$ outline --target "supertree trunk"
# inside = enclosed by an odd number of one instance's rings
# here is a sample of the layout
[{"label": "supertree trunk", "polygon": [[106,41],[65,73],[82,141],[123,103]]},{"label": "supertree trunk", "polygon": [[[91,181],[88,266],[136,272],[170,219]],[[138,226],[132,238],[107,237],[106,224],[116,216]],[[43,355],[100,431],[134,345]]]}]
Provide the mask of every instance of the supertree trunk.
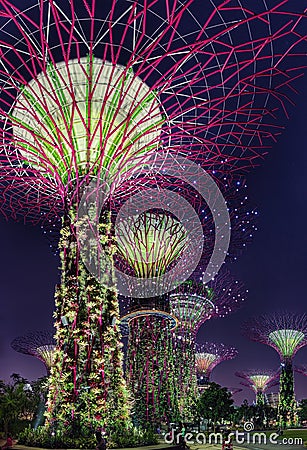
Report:
[{"label": "supertree trunk", "polygon": [[95,429],[99,426],[106,426],[111,429],[119,423],[123,426],[128,417],[127,394],[123,379],[122,358],[118,320],[119,314],[112,262],[113,246],[111,232],[110,214],[107,210],[102,214],[100,228],[105,253],[109,260],[106,265],[104,278],[98,282],[86,269],[81,259],[76,239],[76,207],[72,206],[64,217],[59,246],[61,263],[61,283],[57,288],[55,297],[56,309],[55,313],[57,346],[55,351],[54,364],[51,370],[50,385],[47,406],[47,425],[60,429],[70,424],[74,436],[85,430]]},{"label": "supertree trunk", "polygon": [[260,407],[264,406],[265,402],[264,395],[263,391],[258,391],[256,394],[256,405]]},{"label": "supertree trunk", "polygon": [[195,360],[195,333],[186,331],[175,335],[174,343],[175,361],[175,371],[177,379],[179,410],[182,421],[190,422],[194,420],[195,415],[196,401],[198,397],[197,379],[196,375]]},{"label": "supertree trunk", "polygon": [[175,389],[174,370],[174,360],[169,320],[162,317],[152,316],[134,317],[129,324],[129,333],[127,363],[127,378],[128,386],[131,390],[134,397],[134,416],[136,425],[144,425],[149,423],[154,426],[163,422],[169,423],[178,420],[178,416],[177,393]]},{"label": "supertree trunk", "polygon": [[280,377],[280,383],[279,402],[278,413],[280,425],[283,428],[287,426],[291,426],[295,424],[297,420],[296,415],[296,404],[294,390],[294,379],[293,372],[292,361],[286,360],[282,366]]}]

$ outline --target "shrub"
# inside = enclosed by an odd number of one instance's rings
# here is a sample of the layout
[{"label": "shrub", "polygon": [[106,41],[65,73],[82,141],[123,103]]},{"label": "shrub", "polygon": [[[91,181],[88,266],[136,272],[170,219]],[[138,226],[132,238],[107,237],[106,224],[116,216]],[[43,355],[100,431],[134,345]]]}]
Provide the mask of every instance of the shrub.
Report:
[{"label": "shrub", "polygon": [[[35,429],[28,427],[18,435],[18,443],[22,445],[52,449],[57,448],[65,449],[69,448],[80,449],[95,449],[97,443],[94,434],[88,431],[86,436],[73,437],[75,436],[67,430],[62,432],[51,433],[50,429],[43,427],[39,427]],[[157,437],[152,430],[143,430],[135,428],[130,428],[126,430],[116,430],[110,433],[110,435],[107,439],[107,448],[121,448],[134,447],[148,445],[153,445],[158,443]]]},{"label": "shrub", "polygon": [[39,427],[36,429],[28,428],[18,435],[18,444],[34,447],[51,448],[60,448],[67,449],[65,448],[88,449],[95,448],[97,444],[94,436],[89,436],[79,437],[75,438],[68,433],[61,432],[51,433],[51,431],[43,427]]},{"label": "shrub", "polygon": [[131,428],[124,431],[120,430],[112,433],[107,441],[108,448],[125,448],[157,444],[158,442],[157,438],[154,432],[150,429],[144,430],[137,428]]}]

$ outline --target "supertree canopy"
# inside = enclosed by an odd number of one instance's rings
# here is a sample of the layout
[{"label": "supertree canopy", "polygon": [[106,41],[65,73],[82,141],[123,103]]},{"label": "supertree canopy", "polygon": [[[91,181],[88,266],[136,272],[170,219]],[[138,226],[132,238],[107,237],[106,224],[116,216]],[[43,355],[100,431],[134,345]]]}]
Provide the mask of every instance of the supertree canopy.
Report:
[{"label": "supertree canopy", "polygon": [[265,401],[264,393],[270,388],[278,384],[277,378],[279,374],[276,372],[269,370],[246,370],[248,371],[236,372],[235,375],[245,380],[241,384],[248,387],[253,390],[256,394],[256,404],[260,406],[264,405]]},{"label": "supertree canopy", "polygon": [[[176,197],[171,197],[162,190],[158,196],[147,196],[144,200],[139,193],[140,201],[136,208],[132,197],[134,214],[129,216],[125,214],[123,220],[119,221],[117,229],[117,265],[134,277],[142,280],[141,286],[136,286],[136,278],[128,280],[128,284],[132,282],[132,293],[124,314],[124,322],[138,322],[148,316],[147,322],[153,321],[156,315],[167,318],[170,306],[167,295],[160,295],[160,288],[163,293],[163,284],[166,276],[171,274],[167,269],[173,269],[173,275],[169,277],[172,285],[176,285],[176,279],[180,270],[180,259],[184,261],[184,266],[189,266],[182,255],[190,244],[191,232],[196,226],[189,214],[184,215],[185,219],[182,224],[172,213],[162,212],[163,206],[173,204],[172,210],[182,215],[186,204],[181,204]],[[194,320],[195,324],[189,325],[185,333],[180,333],[180,347],[184,346],[186,352],[193,351],[196,332],[199,326],[212,315],[224,314],[218,308],[229,307],[231,303],[229,295],[233,294],[233,304],[240,298],[240,290],[242,286],[223,274],[219,276],[217,281],[209,283],[214,286],[216,298],[213,303],[210,299],[213,290],[201,284],[190,282],[193,293],[189,306],[186,305],[186,315],[185,319],[177,311],[173,312],[181,322],[180,327],[184,326],[184,320]],[[188,199],[200,217],[203,212],[206,216],[202,223],[201,232],[204,238],[205,249],[201,256],[203,262],[207,264],[212,252],[211,244],[218,240],[214,232],[214,224],[210,218],[210,213],[200,200],[198,195],[181,183],[172,187],[172,195],[180,190],[181,198]],[[150,367],[154,362],[154,355],[157,350],[157,345],[152,345],[151,352],[148,344],[144,346],[146,365],[142,356],[138,367],[130,364],[129,383],[133,390],[140,390],[134,376],[141,377],[142,383],[147,379],[153,380],[153,376],[146,377],[139,367]],[[189,381],[184,387],[192,392],[190,396],[183,392],[182,376],[180,376],[178,392],[184,401],[192,407],[192,397],[195,401],[197,389],[196,385],[195,366],[191,363],[192,370],[189,374]],[[131,330],[129,341],[129,349],[138,342],[139,352],[133,351],[133,359],[140,354],[140,343],[144,344],[145,340],[133,335]],[[233,243],[237,239],[242,243],[246,234],[245,229],[240,232],[239,227],[233,233]],[[238,223],[243,218],[238,204],[233,210],[234,223]],[[228,190],[232,195],[230,200],[234,201],[239,190],[238,185],[233,189]],[[184,407],[180,407],[180,411],[184,420],[190,420]],[[150,291],[147,281],[154,285],[154,296],[147,295]],[[195,243],[190,251],[195,257]],[[149,341],[154,344],[157,338],[152,337]],[[162,341],[165,345],[168,341],[164,335]],[[147,405],[146,422],[150,412]],[[189,222],[189,231],[183,224]],[[141,213],[137,211],[147,209],[147,211]],[[149,328],[148,322],[143,328]],[[186,355],[189,361],[192,355]],[[171,300],[176,295],[172,293]],[[138,298],[132,298],[136,293]],[[160,329],[166,329],[164,324]],[[141,412],[141,407],[135,410]],[[170,354],[166,359],[171,360]],[[179,340],[176,345],[178,351]],[[151,400],[153,396],[146,396]],[[155,398],[155,405],[159,404]],[[180,292],[178,287],[175,292]],[[200,244],[198,240],[196,246]]]},{"label": "supertree canopy", "polygon": [[249,321],[244,326],[244,333],[253,340],[266,344],[272,347],[279,353],[281,360],[280,385],[279,418],[282,426],[294,424],[296,420],[295,409],[296,404],[295,400],[293,370],[292,360],[298,350],[307,344],[307,314],[300,315],[292,313],[275,313],[274,315],[262,316]]},{"label": "supertree canopy", "polygon": [[17,352],[33,356],[42,361],[46,368],[48,375],[54,362],[55,340],[53,336],[53,333],[45,331],[38,331],[29,333],[24,336],[18,337],[13,340],[11,344],[12,348]]},{"label": "supertree canopy", "polygon": [[202,344],[197,344],[196,347],[195,363],[198,382],[199,389],[201,390],[210,381],[210,377],[213,369],[219,364],[224,361],[233,359],[237,356],[238,352],[234,347],[227,346],[222,343],[209,342],[205,342]]},{"label": "supertree canopy", "polygon": [[[227,270],[221,270],[217,277],[207,285],[191,280],[182,284],[174,291],[170,295],[170,300],[171,312],[178,320],[178,325],[174,332],[174,348],[176,355],[176,369],[179,387],[179,395],[180,405],[183,411],[189,408],[192,404],[192,398],[195,399],[197,390],[197,381],[195,368],[196,334],[202,324],[212,318],[224,317],[228,314],[240,307],[245,298],[246,291],[241,283],[233,279]],[[229,356],[234,349],[225,348],[225,355],[229,350]]]},{"label": "supertree canopy", "polygon": [[142,278],[147,278],[158,277],[164,274],[173,261],[179,257],[182,251],[187,244],[187,232],[184,226],[175,218],[169,215],[164,214],[151,211],[147,211],[140,215],[128,218],[122,222],[117,237],[117,244],[119,252],[134,271],[136,276]]},{"label": "supertree canopy", "polygon": [[2,15],[1,28],[1,114],[4,127],[3,143],[8,164],[3,174],[15,184],[6,191],[10,198],[25,197],[22,204],[32,203],[35,195],[49,211],[56,198],[67,201],[67,192],[77,193],[88,177],[96,174],[116,187],[119,182],[135,173],[141,161],[148,160],[150,152],[162,147],[194,157],[207,167],[230,171],[238,167],[252,166],[258,157],[279,132],[276,109],[284,111],[292,83],[302,71],[295,68],[295,54],[300,55],[302,13],[291,11],[286,1],[268,3],[261,0],[253,12],[248,4],[228,0],[211,2],[201,20],[197,19],[200,5],[194,0],[186,4],[179,1],[127,2],[112,0],[102,6],[95,0],[62,2],[60,6],[49,0],[40,0],[23,10],[6,0],[1,0]]},{"label": "supertree canopy", "polygon": [[[112,259],[114,249],[108,202],[103,204],[98,231],[100,244],[106,266],[101,268],[100,284],[89,272],[81,260],[80,247],[77,242],[80,200],[94,179],[109,200],[125,189],[125,183],[132,178],[142,179],[152,157],[180,154],[192,158],[210,171],[226,173],[251,167],[279,133],[280,113],[284,111],[295,80],[300,74],[295,61],[300,52],[302,13],[290,11],[287,0],[270,6],[263,0],[251,11],[249,2],[211,1],[199,20],[199,9],[204,7],[196,0],[182,2],[178,0],[129,1],[65,0],[60,5],[52,0],[35,0],[31,5],[21,6],[18,1],[0,0],[0,57],[1,185],[2,197],[1,208],[4,214],[38,222],[53,223],[60,214],[62,218],[61,238],[59,243],[62,277],[56,295],[56,340],[55,363],[52,369],[47,414],[48,426],[56,421],[58,426],[73,422],[74,436],[77,428],[114,424],[128,417],[127,396],[123,380],[117,300]],[[92,223],[88,213],[82,220]]]}]

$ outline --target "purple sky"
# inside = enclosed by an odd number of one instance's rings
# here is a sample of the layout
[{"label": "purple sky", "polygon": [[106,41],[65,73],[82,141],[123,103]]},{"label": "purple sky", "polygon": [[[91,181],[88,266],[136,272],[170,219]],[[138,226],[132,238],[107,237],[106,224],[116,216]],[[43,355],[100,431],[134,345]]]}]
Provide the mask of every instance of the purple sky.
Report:
[{"label": "purple sky", "polygon": [[[222,385],[234,387],[239,385],[240,379],[234,376],[234,372],[246,369],[266,368],[277,369],[279,365],[278,355],[272,348],[252,342],[241,336],[240,329],[242,322],[251,316],[273,312],[282,309],[301,313],[306,312],[307,235],[306,231],[307,215],[307,139],[306,135],[307,121],[307,89],[306,80],[300,82],[300,95],[296,97],[296,107],[290,111],[290,118],[280,139],[261,166],[253,171],[248,177],[249,193],[259,212],[259,230],[256,234],[253,242],[235,264],[229,266],[232,273],[244,282],[249,290],[248,300],[241,310],[225,319],[218,319],[207,322],[201,329],[197,341],[212,340],[235,346],[239,351],[239,356],[235,360],[224,362],[213,371],[212,379]],[[0,217],[0,229],[2,240],[1,250],[0,291],[1,302],[0,319],[0,379],[8,380],[11,373],[16,372],[31,380],[43,375],[45,371],[43,364],[34,358],[16,353],[10,347],[10,342],[16,337],[32,330],[52,329],[53,297],[55,284],[59,281],[58,271],[59,261],[48,248],[49,244],[39,228],[8,222]],[[307,377],[296,374],[296,393],[298,399],[307,398]],[[244,398],[253,399],[253,393],[243,386],[243,391],[235,396],[236,403],[241,403]],[[307,347],[298,352],[295,358],[297,364],[307,363]]]}]

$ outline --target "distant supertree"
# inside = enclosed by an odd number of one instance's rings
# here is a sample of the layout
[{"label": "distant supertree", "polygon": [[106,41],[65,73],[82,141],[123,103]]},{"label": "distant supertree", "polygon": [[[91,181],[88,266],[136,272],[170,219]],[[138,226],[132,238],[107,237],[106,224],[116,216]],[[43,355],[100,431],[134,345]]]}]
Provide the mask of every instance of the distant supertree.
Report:
[{"label": "distant supertree", "polygon": [[296,422],[295,408],[296,404],[294,390],[293,366],[292,364],[293,358],[298,350],[307,344],[307,314],[281,313],[277,313],[273,315],[262,316],[249,321],[244,326],[244,332],[246,336],[255,341],[266,344],[274,348],[280,356],[281,360],[280,385],[279,418],[281,426],[290,425]]},{"label": "distant supertree", "polygon": [[48,376],[54,361],[55,341],[54,337],[54,333],[46,331],[36,331],[28,333],[24,336],[17,337],[12,341],[11,346],[15,351],[28,355],[35,357],[44,363]]},{"label": "distant supertree", "polygon": [[171,311],[178,321],[178,325],[174,332],[174,344],[176,355],[176,367],[182,410],[189,409],[189,405],[197,390],[197,382],[195,368],[195,355],[196,335],[201,325],[208,320],[212,318],[224,317],[239,308],[244,300],[247,292],[244,288],[243,284],[233,279],[229,272],[225,270],[221,270],[217,277],[212,281],[206,285],[191,280],[184,283],[171,293],[170,298]]},{"label": "distant supertree", "polygon": [[238,351],[233,347],[229,347],[222,343],[209,342],[205,342],[202,344],[196,344],[196,354],[195,363],[199,389],[202,390],[210,381],[210,377],[213,369],[219,364],[224,361],[233,359],[238,355]]},{"label": "distant supertree", "polygon": [[277,380],[279,373],[275,371],[267,370],[246,370],[248,371],[236,372],[235,375],[245,380],[244,382],[241,382],[241,384],[248,387],[253,390],[256,394],[256,404],[262,407],[265,403],[264,393],[270,388],[278,384],[278,380]]},{"label": "distant supertree", "polygon": [[[118,303],[115,292],[112,257],[114,251],[108,202],[124,188],[125,181],[144,176],[144,165],[159,154],[186,155],[212,171],[225,173],[253,166],[279,132],[280,111],[284,112],[294,80],[302,73],[295,66],[294,54],[300,54],[302,12],[292,12],[285,1],[273,2],[270,8],[264,0],[253,9],[238,2],[213,0],[200,20],[197,1],[120,1],[73,0],[65,1],[40,0],[22,8],[8,0],[0,0],[1,13],[0,36],[0,91],[2,211],[8,216],[53,224],[59,214],[63,219],[59,246],[62,271],[61,285],[56,294],[56,333],[57,347],[51,377],[47,421],[49,427],[56,419],[58,427],[73,422],[75,436],[77,427],[97,427],[107,422],[109,426],[128,417],[127,397],[122,376],[118,321]],[[96,244],[104,254],[106,267],[99,267],[101,285],[90,275],[82,261],[76,236],[81,225],[78,214],[81,199],[94,177],[109,200],[103,204]],[[90,257],[96,257],[96,245],[90,249]],[[84,222],[91,222],[91,215],[84,214]]]}]

